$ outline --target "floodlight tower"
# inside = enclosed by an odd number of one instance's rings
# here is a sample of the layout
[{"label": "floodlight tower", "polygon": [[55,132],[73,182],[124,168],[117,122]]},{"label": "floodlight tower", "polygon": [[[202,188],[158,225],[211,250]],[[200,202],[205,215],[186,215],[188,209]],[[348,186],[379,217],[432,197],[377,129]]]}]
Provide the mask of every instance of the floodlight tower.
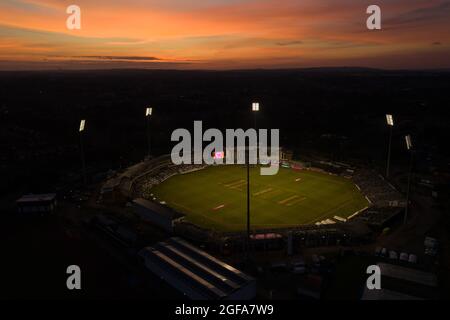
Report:
[{"label": "floodlight tower", "polygon": [[87,181],[86,168],[84,151],[83,142],[83,137],[85,129],[86,123],[86,119],[85,121],[84,119],[80,121],[79,131],[80,141],[80,150],[82,166],[82,170],[83,182],[85,186],[87,185]]},{"label": "floodlight tower", "polygon": [[411,179],[413,166],[413,157],[414,153],[412,141],[410,135],[406,135],[405,138],[406,147],[407,149],[410,153],[410,160],[408,176],[407,190],[406,199],[406,203],[404,219],[404,224],[406,224],[407,220],[409,204],[410,194]]},{"label": "floodlight tower", "polygon": [[[257,134],[257,138],[258,138],[258,134],[257,119],[257,115],[260,109],[260,105],[259,102],[253,102],[252,104],[252,108],[254,120],[254,128]],[[256,151],[257,155],[256,157],[258,163],[259,156],[258,151],[259,153],[258,146],[258,142],[256,146]]]},{"label": "floodlight tower", "polygon": [[386,178],[389,178],[390,168],[391,149],[392,140],[392,136],[393,132],[394,122],[392,114],[386,114],[386,118],[387,124],[390,129],[389,128],[390,133],[389,131],[388,153],[387,160],[386,173]]},{"label": "floodlight tower", "polygon": [[[250,142],[247,149],[247,236],[249,244],[250,246]],[[255,102],[253,103],[252,104],[252,111],[254,115],[254,129],[257,130],[256,125],[256,115],[259,110],[259,103]],[[257,154],[257,158],[258,160],[258,156]]]},{"label": "floodlight tower", "polygon": [[150,126],[150,120],[152,113],[152,108],[147,106],[145,115],[147,120],[146,122],[147,130],[147,135],[148,153],[148,157],[150,157],[151,153],[151,143]]},{"label": "floodlight tower", "polygon": [[259,112],[260,108],[260,104],[257,102],[253,102],[252,105],[252,110],[254,113],[254,127],[256,131],[257,129],[257,113]]}]

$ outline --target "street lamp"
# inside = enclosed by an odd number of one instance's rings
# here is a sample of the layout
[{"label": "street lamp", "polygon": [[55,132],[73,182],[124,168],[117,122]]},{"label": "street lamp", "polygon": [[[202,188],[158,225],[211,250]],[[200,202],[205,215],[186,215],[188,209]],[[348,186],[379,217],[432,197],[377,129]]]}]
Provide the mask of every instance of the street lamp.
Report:
[{"label": "street lamp", "polygon": [[145,115],[147,119],[146,123],[147,129],[147,134],[148,152],[148,157],[150,157],[151,151],[151,143],[150,126],[150,120],[152,113],[152,109],[151,107],[147,107],[146,110]]},{"label": "street lamp", "polygon": [[410,135],[406,135],[405,138],[406,147],[407,149],[410,153],[410,160],[408,176],[407,190],[406,199],[406,203],[404,219],[404,224],[406,224],[407,220],[409,204],[410,194],[411,180],[413,164],[413,146],[412,142],[411,137]]},{"label": "street lamp", "polygon": [[86,119],[85,121],[84,119],[80,121],[79,131],[80,141],[80,150],[82,166],[82,170],[83,182],[85,186],[87,185],[87,181],[86,168],[84,151],[83,142],[83,136],[85,129],[86,123]]},{"label": "street lamp", "polygon": [[388,147],[388,153],[386,171],[386,178],[389,178],[390,166],[391,150],[392,136],[394,124],[393,116],[390,114],[386,114],[386,118],[387,124],[388,125],[390,129]]}]

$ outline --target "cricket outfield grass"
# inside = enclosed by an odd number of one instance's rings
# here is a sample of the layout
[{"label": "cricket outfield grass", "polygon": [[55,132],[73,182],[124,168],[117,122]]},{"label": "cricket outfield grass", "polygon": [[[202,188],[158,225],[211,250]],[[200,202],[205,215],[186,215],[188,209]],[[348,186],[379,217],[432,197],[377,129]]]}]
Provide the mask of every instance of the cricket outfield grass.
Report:
[{"label": "cricket outfield grass", "polygon": [[[251,229],[288,227],[305,224],[311,224],[337,216],[345,218],[368,206],[367,200],[350,180],[345,178],[315,171],[280,168],[278,174],[271,176],[261,176],[259,168],[252,167],[250,173],[251,215]],[[241,165],[224,165],[220,166],[211,166],[198,171],[174,176],[151,189],[152,194],[160,201],[164,201],[168,205],[178,211],[185,214],[187,220],[200,226],[219,231],[237,231],[246,230],[246,167]]]}]

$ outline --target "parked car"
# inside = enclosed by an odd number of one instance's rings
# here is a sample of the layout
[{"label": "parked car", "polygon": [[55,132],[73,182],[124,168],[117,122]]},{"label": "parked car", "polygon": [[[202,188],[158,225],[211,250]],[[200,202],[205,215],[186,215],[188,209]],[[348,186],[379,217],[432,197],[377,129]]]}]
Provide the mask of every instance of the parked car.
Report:
[{"label": "parked car", "polygon": [[408,262],[415,264],[417,263],[417,256],[413,254],[410,254],[408,260]]},{"label": "parked car", "polygon": [[380,247],[376,247],[375,249],[375,253],[374,251],[375,256],[380,256],[381,254],[382,248]]},{"label": "parked car", "polygon": [[403,252],[400,254],[400,261],[408,262],[409,255],[407,253]]},{"label": "parked car", "polygon": [[397,252],[396,252],[392,250],[390,251],[389,252],[389,258],[393,260],[397,260],[398,259],[398,255]]},{"label": "parked car", "polygon": [[306,265],[303,259],[299,259],[292,262],[291,263],[291,269],[294,274],[304,274],[306,271]]}]

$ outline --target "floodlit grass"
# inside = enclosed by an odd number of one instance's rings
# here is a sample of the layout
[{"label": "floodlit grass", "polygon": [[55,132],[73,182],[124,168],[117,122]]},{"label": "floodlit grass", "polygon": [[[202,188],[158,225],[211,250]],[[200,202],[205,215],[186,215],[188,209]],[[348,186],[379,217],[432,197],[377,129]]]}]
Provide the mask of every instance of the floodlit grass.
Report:
[{"label": "floodlit grass", "polygon": [[[368,206],[368,202],[351,181],[341,177],[306,170],[296,171],[291,169],[281,168],[276,176],[261,176],[259,168],[253,167],[250,172],[251,214],[251,229],[284,227],[312,223],[336,216],[346,218],[362,208]],[[225,165],[223,166],[211,166],[202,170],[186,174],[174,176],[151,190],[158,201],[164,201],[173,208],[185,214],[187,220],[204,227],[221,231],[237,231],[246,229],[246,167],[241,165]]]}]

